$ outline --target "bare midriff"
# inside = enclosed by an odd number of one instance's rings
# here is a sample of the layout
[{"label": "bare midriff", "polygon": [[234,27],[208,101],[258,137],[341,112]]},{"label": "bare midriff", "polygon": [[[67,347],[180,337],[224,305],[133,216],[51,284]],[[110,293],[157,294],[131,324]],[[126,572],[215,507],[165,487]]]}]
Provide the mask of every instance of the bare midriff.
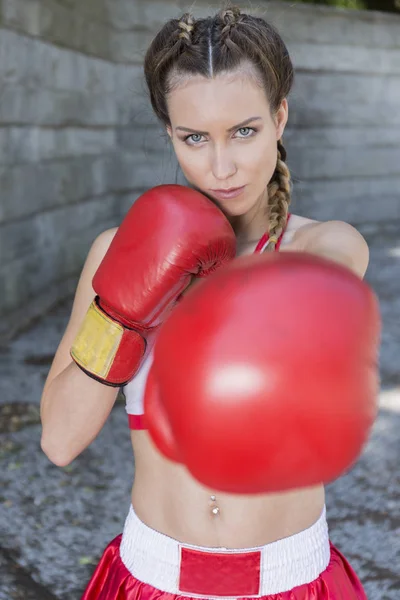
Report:
[{"label": "bare midriff", "polygon": [[194,479],[185,467],[171,462],[159,454],[146,431],[132,432],[132,440],[135,457],[135,477],[132,493],[132,505],[139,518],[149,527],[181,542],[199,546],[233,548],[248,548],[264,545],[295,534],[309,527],[318,520],[323,510],[324,502],[324,489],[322,485],[280,493],[273,493],[254,495],[236,495],[221,493],[203,486]]}]

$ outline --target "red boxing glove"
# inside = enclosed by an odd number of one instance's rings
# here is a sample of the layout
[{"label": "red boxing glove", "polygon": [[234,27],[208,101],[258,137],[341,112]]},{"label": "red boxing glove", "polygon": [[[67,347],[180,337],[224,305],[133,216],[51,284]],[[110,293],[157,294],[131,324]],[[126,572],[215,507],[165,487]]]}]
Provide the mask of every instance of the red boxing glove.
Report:
[{"label": "red boxing glove", "polygon": [[108,385],[119,386],[128,382],[137,371],[146,351],[146,343],[174,305],[177,299],[190,283],[193,277],[204,277],[235,257],[236,243],[234,233],[223,213],[209,200],[199,192],[178,185],[164,185],[148,191],[135,202],[119,228],[93,279],[93,287],[97,294],[71,350],[71,357],[87,374]]},{"label": "red boxing glove", "polygon": [[334,480],[356,462],[376,417],[379,379],[377,362],[380,337],[380,323],[378,303],[370,287],[349,270],[330,261],[312,255],[286,252],[237,259],[190,292],[161,328],[154,350],[154,360],[146,389],[145,408],[150,434],[161,452],[170,459],[184,464],[195,478],[211,489],[232,493],[267,493],[309,486]]}]

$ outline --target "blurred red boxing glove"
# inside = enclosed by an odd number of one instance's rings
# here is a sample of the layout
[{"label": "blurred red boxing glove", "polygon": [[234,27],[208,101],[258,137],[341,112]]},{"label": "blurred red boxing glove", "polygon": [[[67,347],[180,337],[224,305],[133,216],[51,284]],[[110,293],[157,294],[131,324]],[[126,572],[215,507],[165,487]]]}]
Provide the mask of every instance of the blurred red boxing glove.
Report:
[{"label": "blurred red boxing glove", "polygon": [[200,193],[189,188],[175,185],[165,185],[149,190],[135,202],[123,221],[93,279],[93,287],[97,295],[88,312],[71,350],[72,359],[90,376],[107,385],[118,386],[128,382],[137,371],[144,356],[149,339],[194,277],[206,276],[235,256],[236,244],[234,232],[224,215],[213,203]]},{"label": "blurred red boxing glove", "polygon": [[369,434],[377,412],[378,372],[378,354],[380,335],[380,320],[377,300],[370,287],[346,268],[324,259],[307,254],[286,253],[239,258],[190,292],[162,327],[154,349],[154,360],[146,388],[145,411],[150,433],[159,450],[170,459],[183,463],[197,480],[212,489],[233,493],[265,493],[309,486],[334,480],[356,461]]}]

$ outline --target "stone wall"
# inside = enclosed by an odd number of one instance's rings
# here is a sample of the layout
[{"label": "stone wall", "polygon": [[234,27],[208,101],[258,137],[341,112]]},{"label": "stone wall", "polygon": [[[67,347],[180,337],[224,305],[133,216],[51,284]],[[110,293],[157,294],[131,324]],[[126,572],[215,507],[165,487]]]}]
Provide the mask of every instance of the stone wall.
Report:
[{"label": "stone wall", "polygon": [[[143,17],[137,3],[94,0],[2,0],[0,14],[0,290],[1,337],[5,340],[62,298],[73,293],[81,267],[90,245],[99,232],[118,224],[125,209],[143,189],[170,176],[165,167],[164,142],[149,112],[142,91],[140,46],[144,31],[137,24]],[[120,28],[127,25],[126,10],[130,11],[129,32]]]},{"label": "stone wall", "polygon": [[[156,31],[167,18],[178,16],[191,6],[187,2],[170,0],[0,0],[0,291],[1,339],[9,338],[60,299],[72,294],[87,251],[98,233],[119,223],[129,206],[144,189],[160,183],[183,181],[165,138],[153,116],[144,91],[141,65],[146,47]],[[295,211],[319,219],[341,218],[362,227],[379,220],[400,219],[400,16],[345,11],[261,0],[253,11],[272,21],[280,30],[289,47],[298,74],[290,103],[291,115],[285,141],[295,185]],[[207,0],[196,0],[194,12],[197,17],[214,9]]]}]

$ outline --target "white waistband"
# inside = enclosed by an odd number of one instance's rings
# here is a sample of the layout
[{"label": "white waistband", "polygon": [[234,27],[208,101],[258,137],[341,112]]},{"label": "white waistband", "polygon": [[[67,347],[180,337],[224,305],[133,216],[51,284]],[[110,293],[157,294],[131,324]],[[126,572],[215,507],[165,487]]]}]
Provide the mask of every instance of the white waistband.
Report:
[{"label": "white waistband", "polygon": [[[131,507],[125,523],[120,550],[121,559],[132,575],[142,583],[146,583],[161,591],[188,596],[205,598],[224,598],[243,597],[242,592],[236,596],[220,593],[211,595],[188,590],[187,586],[182,591],[182,557],[187,553],[200,556],[217,554],[225,560],[229,557],[254,553],[260,557],[258,573],[259,585],[256,593],[244,594],[248,597],[256,597],[285,592],[297,586],[314,581],[328,566],[330,559],[330,549],[325,507],[319,520],[309,528],[294,535],[260,547],[234,550],[223,548],[213,548],[199,547],[181,543],[174,539],[152,529],[139,520],[132,507]],[[242,573],[245,578],[249,573]]]}]

